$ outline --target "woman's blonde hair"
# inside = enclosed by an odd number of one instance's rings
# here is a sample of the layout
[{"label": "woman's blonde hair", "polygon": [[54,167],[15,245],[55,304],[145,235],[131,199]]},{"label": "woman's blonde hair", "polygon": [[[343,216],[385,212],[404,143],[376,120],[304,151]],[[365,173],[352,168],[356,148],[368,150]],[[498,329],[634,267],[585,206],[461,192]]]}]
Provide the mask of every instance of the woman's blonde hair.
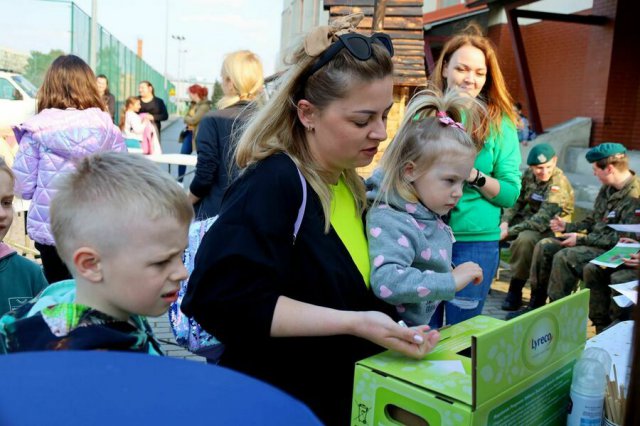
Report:
[{"label": "woman's blonde hair", "polygon": [[443,70],[448,64],[453,54],[460,48],[467,45],[472,46],[482,51],[485,57],[487,69],[486,81],[478,97],[487,104],[487,113],[474,130],[473,135],[477,144],[481,147],[492,129],[499,132],[503,116],[507,116],[513,123],[517,122],[516,114],[513,109],[513,101],[508,91],[502,74],[494,47],[491,41],[483,35],[477,24],[471,23],[459,34],[451,38],[444,46],[431,77],[432,83],[443,91],[447,89],[447,82],[443,75]]},{"label": "woman's blonde hair", "polygon": [[224,79],[228,78],[232,85],[233,93],[222,97],[216,104],[218,109],[223,109],[236,103],[242,100],[253,100],[262,93],[264,83],[262,63],[257,55],[250,51],[246,50],[229,53],[225,58],[222,67],[221,77]]},{"label": "woman's blonde hair", "polygon": [[74,55],[62,55],[54,60],[45,75],[43,83],[38,92],[38,103],[37,108],[38,112],[50,108],[62,109],[73,108],[82,110],[94,107],[99,108],[103,111],[107,109],[98,91],[95,75],[89,66],[80,58]]},{"label": "woman's blonde hair", "polygon": [[[432,88],[416,94],[407,106],[400,128],[382,157],[380,165],[384,175],[381,185],[381,189],[374,203],[387,202],[387,194],[392,190],[407,201],[415,203],[419,200],[415,187],[407,177],[407,167],[412,165],[415,174],[419,175],[427,171],[436,163],[448,156],[476,156],[477,148],[469,134],[479,121],[480,112],[486,112],[481,102],[452,90],[447,91],[444,95],[437,89]],[[464,121],[465,125],[459,124]]]},{"label": "woman's blonde hair", "polygon": [[[332,102],[349,96],[351,89],[357,85],[374,81],[392,75],[393,66],[389,52],[381,44],[372,43],[372,57],[364,61],[354,58],[347,49],[343,49],[329,62],[309,77],[307,74],[317,58],[308,55],[302,45],[297,48],[289,59],[290,66],[286,73],[282,75],[277,83],[278,88],[263,108],[248,122],[236,148],[234,156],[238,166],[243,169],[278,152],[285,152],[292,158],[321,201],[325,218],[325,231],[329,232],[330,224],[331,189],[326,173],[315,161],[310,151],[303,124],[298,119],[297,105],[299,100],[306,99],[321,111]],[[348,169],[343,172],[344,181],[355,197],[357,208],[362,211],[366,203],[364,184],[354,169]]]}]

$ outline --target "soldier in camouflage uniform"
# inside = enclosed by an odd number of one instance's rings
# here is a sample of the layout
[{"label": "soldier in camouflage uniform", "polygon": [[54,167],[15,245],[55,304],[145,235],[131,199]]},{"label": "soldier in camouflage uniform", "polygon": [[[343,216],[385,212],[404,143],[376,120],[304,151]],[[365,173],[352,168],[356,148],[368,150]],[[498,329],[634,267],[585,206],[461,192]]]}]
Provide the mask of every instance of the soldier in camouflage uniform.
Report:
[{"label": "soldier in camouflage uniform", "polygon": [[570,220],[574,207],[574,195],[573,188],[561,169],[556,167],[557,159],[556,153],[549,144],[537,144],[530,152],[527,159],[528,169],[523,176],[521,193],[515,205],[511,208],[504,211],[501,221],[501,241],[511,241],[511,258],[510,262],[511,278],[508,294],[502,306],[503,310],[513,311],[519,309],[522,304],[522,290],[529,276],[534,248],[537,242],[546,237],[553,237],[553,233],[549,227],[550,220],[557,215],[566,220]]},{"label": "soldier in camouflage uniform", "polygon": [[619,307],[612,299],[612,291],[608,285],[628,282],[638,279],[638,270],[622,267],[613,269],[611,268],[605,268],[589,262],[585,267],[583,273],[583,277],[586,287],[590,289],[589,317],[596,328],[596,333],[600,332],[614,321],[622,321],[630,319],[631,309]]},{"label": "soldier in camouflage uniform", "polygon": [[[591,260],[613,247],[623,235],[608,227],[609,224],[630,224],[639,222],[636,212],[640,210],[640,182],[628,167],[628,160],[625,146],[615,143],[604,143],[593,148],[587,152],[586,159],[592,164],[594,173],[603,184],[596,199],[593,212],[581,222],[568,223],[557,217],[551,220],[550,227],[553,232],[564,232],[560,239],[552,238],[541,239],[535,246],[530,274],[530,282],[532,291],[531,300],[528,307],[523,310],[509,314],[507,320],[546,303],[547,291],[551,301],[557,300],[571,293],[576,287],[578,280],[583,277],[583,271]],[[602,284],[589,282],[587,286],[595,287]],[[596,299],[589,304],[599,304],[603,301]],[[610,300],[606,300],[608,308]]]}]

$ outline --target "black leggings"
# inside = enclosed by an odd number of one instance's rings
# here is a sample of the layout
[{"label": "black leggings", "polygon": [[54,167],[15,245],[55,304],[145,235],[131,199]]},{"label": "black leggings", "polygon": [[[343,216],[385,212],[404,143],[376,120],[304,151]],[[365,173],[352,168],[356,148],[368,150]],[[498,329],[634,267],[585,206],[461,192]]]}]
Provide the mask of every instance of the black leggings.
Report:
[{"label": "black leggings", "polygon": [[60,281],[73,278],[72,277],[68,269],[58,254],[55,246],[51,245],[41,244],[35,241],[35,247],[40,253],[44,274],[47,280],[51,284]]}]

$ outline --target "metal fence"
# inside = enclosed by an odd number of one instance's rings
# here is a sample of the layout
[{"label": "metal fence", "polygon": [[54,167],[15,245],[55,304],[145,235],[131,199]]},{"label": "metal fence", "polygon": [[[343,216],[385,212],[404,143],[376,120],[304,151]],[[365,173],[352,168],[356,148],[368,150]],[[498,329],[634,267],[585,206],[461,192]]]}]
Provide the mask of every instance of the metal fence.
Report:
[{"label": "metal fence", "polygon": [[[107,31],[102,26],[98,25],[97,58],[95,73],[107,76],[109,83],[109,89],[116,99],[116,123],[121,112],[126,97],[138,95],[138,83],[145,80],[153,84],[155,96],[164,100],[170,113],[175,112],[176,107],[170,100],[169,91],[175,92],[174,85],[167,80],[165,89],[165,77],[139,57],[135,53]],[[71,53],[80,57],[89,63],[91,39],[91,17],[72,2],[71,9]]]}]

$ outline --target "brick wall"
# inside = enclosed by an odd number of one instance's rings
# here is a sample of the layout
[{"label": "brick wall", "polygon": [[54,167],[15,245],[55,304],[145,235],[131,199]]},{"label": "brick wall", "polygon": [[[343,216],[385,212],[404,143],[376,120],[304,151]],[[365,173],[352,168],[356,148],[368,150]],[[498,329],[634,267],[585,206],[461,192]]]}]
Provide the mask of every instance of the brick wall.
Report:
[{"label": "brick wall", "polygon": [[[640,59],[638,43],[639,39],[637,19],[640,12],[640,4],[636,1],[617,1],[615,13],[615,36],[613,40],[610,75],[604,121],[603,140],[623,141],[630,147],[640,150]],[[601,1],[599,7],[603,9],[600,13],[609,15],[609,9],[613,9],[615,1]]]},{"label": "brick wall", "polygon": [[[637,3],[612,0],[594,0],[594,8],[579,13],[602,15],[611,18],[611,22],[604,26],[586,25],[545,21],[520,27],[543,127],[547,128],[577,116],[591,117],[593,121],[591,143],[595,144],[608,140],[622,142],[630,148],[640,149],[640,88],[639,83],[640,55],[632,54],[638,50],[633,34],[637,33],[637,25],[633,21],[638,16],[630,9],[637,9]],[[497,47],[502,70],[514,100],[525,103],[524,91],[518,76],[513,48],[507,24],[491,26],[489,36]]]}]

